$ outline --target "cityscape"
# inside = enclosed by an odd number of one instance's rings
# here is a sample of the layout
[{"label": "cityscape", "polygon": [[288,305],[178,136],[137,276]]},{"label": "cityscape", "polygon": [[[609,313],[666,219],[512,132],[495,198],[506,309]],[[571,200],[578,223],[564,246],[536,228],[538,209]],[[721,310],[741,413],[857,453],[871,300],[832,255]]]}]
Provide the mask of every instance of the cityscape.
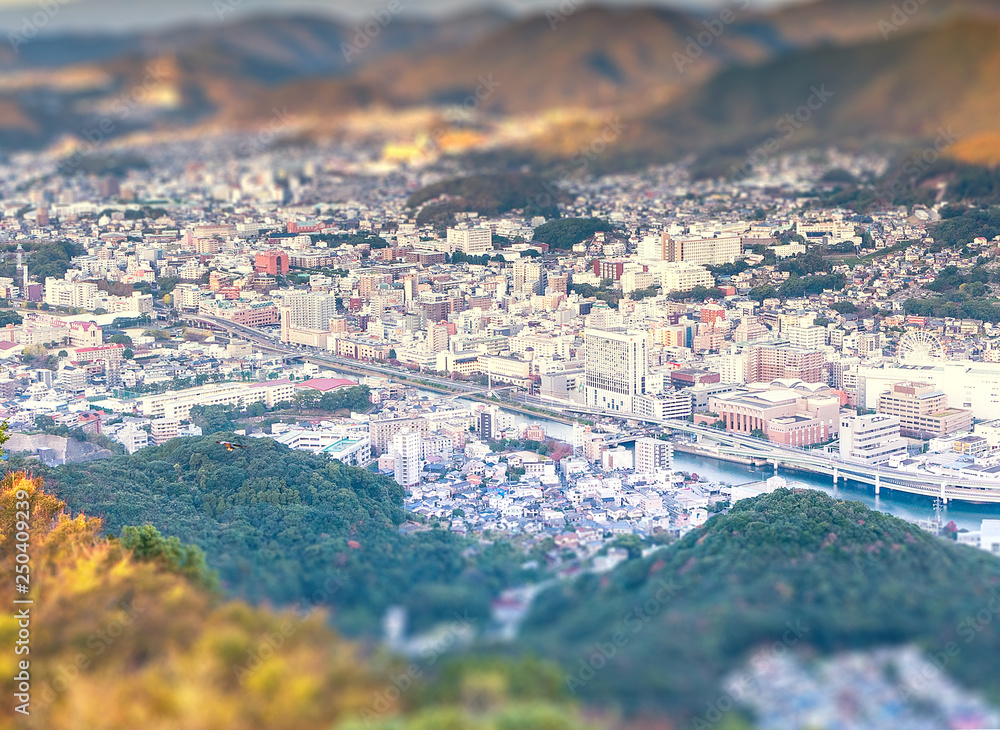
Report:
[{"label": "cityscape", "polygon": [[[995,667],[1000,580],[1000,191],[990,130],[953,136],[949,125],[882,144],[816,122],[852,90],[811,77],[802,106],[761,126],[734,100],[788,78],[788,63],[830,70],[847,48],[874,66],[873,43],[915,43],[939,23],[902,4],[884,27],[852,3],[828,0],[774,9],[537,7],[538,16],[408,14],[399,2],[375,9],[352,28],[273,7],[274,45],[251,51],[268,16],[219,18],[220,28],[197,30],[201,10],[171,9],[206,38],[167,41],[130,14],[107,50],[86,34],[58,49],[58,34],[20,31],[0,80],[0,435],[4,465],[1,552],[12,611],[5,618],[3,728],[494,729],[998,728],[1000,679]],[[559,32],[593,46],[593,22],[647,43],[633,11],[700,25],[655,64],[664,79],[643,88],[665,108],[638,107],[633,66],[614,93],[564,78],[561,93],[588,100],[532,109],[529,96],[556,93],[531,74],[494,77],[462,52],[498,53],[494,33]],[[994,12],[969,3],[941,21],[995,28]],[[841,4],[855,21],[829,37],[809,31]],[[475,85],[448,87],[452,64],[468,63]],[[763,54],[778,29],[799,50]],[[592,53],[585,73],[627,73]],[[121,109],[102,93],[134,84]],[[85,22],[71,3],[65,22]]]}]

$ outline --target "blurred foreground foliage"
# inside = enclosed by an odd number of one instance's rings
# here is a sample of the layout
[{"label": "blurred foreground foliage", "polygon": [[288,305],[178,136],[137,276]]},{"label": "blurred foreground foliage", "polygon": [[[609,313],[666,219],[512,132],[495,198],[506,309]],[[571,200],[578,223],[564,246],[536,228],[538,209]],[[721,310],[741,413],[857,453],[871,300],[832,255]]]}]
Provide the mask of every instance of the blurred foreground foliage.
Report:
[{"label": "blurred foreground foliage", "polygon": [[[511,680],[524,674],[515,662],[483,663],[454,683],[447,676],[436,689],[414,681],[401,696],[387,691],[402,670],[400,660],[366,656],[360,648],[331,632],[323,610],[270,611],[224,600],[206,587],[198,551],[147,529],[127,530],[122,541],[103,537],[100,519],[68,515],[65,504],[43,490],[42,480],[22,472],[7,474],[0,486],[0,599],[9,607],[14,598],[17,510],[30,503],[30,654],[19,657],[9,650],[0,654],[0,688],[9,700],[0,705],[0,728],[43,730],[322,730],[363,727],[570,730],[588,728],[551,682],[543,692]],[[31,662],[31,715],[15,714],[12,698],[20,658]],[[0,638],[11,648],[19,630],[17,619],[7,610],[0,618]],[[529,661],[524,666],[537,673],[539,665]]]}]

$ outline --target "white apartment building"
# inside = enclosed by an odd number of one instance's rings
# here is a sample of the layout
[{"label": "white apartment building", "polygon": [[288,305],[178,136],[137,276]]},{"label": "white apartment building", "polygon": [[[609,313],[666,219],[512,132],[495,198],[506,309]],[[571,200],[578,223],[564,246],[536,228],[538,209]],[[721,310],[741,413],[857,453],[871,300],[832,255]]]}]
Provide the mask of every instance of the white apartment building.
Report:
[{"label": "white apartment building", "polygon": [[862,415],[842,415],[840,421],[840,455],[844,460],[873,465],[887,464],[891,459],[905,457],[907,453],[906,440],[900,436],[900,421],[897,417],[881,414]]},{"label": "white apartment building", "polygon": [[620,283],[623,293],[629,294],[637,290],[645,289],[655,284],[655,275],[651,272],[630,269],[623,272]]},{"label": "white apartment building", "polygon": [[666,259],[665,250],[665,239],[662,233],[657,233],[644,236],[639,245],[637,251],[639,259],[647,261],[662,261]]},{"label": "white apartment building", "polygon": [[58,306],[72,308],[81,308],[91,310],[95,308],[94,300],[98,295],[99,291],[96,283],[87,281],[68,281],[51,277],[46,277],[44,288],[44,301],[51,306]]},{"label": "white apartment building", "polygon": [[787,327],[784,332],[788,339],[790,344],[795,347],[813,350],[822,349],[826,343],[826,328],[813,325],[794,324]]},{"label": "white apartment building", "polygon": [[492,251],[492,231],[488,228],[447,228],[447,241],[448,247],[451,252],[458,250],[468,255],[474,255],[478,256],[486,254]]},{"label": "white apartment building", "polygon": [[178,432],[180,424],[179,420],[162,418],[151,421],[151,428],[152,440],[155,445],[161,445],[178,436]]},{"label": "white apartment building", "polygon": [[115,441],[122,444],[128,454],[132,454],[141,449],[146,448],[149,444],[149,434],[144,430],[132,424],[126,424],[113,437]]},{"label": "white apartment building", "polygon": [[673,447],[670,442],[654,438],[645,437],[636,440],[635,447],[635,472],[647,474],[659,471],[673,472]]},{"label": "white apartment building", "polygon": [[677,291],[689,291],[698,286],[712,287],[716,284],[714,278],[704,266],[683,262],[664,264],[661,270],[661,281],[662,293],[666,294]]},{"label": "white apartment building", "polygon": [[211,406],[220,405],[232,407],[242,407],[252,403],[261,402],[270,408],[278,403],[291,401],[294,395],[294,384],[287,382],[250,383],[225,383],[208,385],[139,398],[139,412],[146,417],[171,419],[180,421],[190,419],[190,409],[195,406]]},{"label": "white apartment building", "polygon": [[290,324],[292,328],[325,331],[329,331],[329,320],[337,315],[337,306],[336,297],[325,294],[311,293],[299,293],[288,298],[290,309]]},{"label": "white apartment building", "polygon": [[392,437],[390,452],[393,458],[394,480],[401,486],[408,488],[418,484],[420,481],[422,438],[420,431],[404,428]]},{"label": "white apartment building", "polygon": [[585,401],[587,406],[604,410],[631,413],[633,409],[633,396],[647,394],[648,366],[648,333],[640,331],[617,332],[608,330],[586,329],[584,333],[586,345],[585,374]]},{"label": "white apartment building", "polygon": [[711,238],[702,238],[676,239],[664,233],[664,259],[671,262],[685,262],[709,266],[720,265],[734,262],[742,256],[742,239],[740,235],[722,235]]}]

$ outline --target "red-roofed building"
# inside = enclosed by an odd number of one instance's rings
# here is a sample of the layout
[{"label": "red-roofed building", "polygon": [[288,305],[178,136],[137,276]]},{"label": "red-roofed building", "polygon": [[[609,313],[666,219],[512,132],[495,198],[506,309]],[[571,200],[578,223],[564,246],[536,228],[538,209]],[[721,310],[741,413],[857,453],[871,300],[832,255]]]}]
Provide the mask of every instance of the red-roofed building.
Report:
[{"label": "red-roofed building", "polygon": [[356,387],[358,383],[349,379],[335,378],[317,378],[299,383],[299,387],[305,387],[317,390],[325,393],[343,387]]},{"label": "red-roofed building", "polygon": [[124,358],[123,353],[125,349],[124,345],[120,344],[110,344],[105,346],[76,348],[74,351],[74,361],[81,363],[95,362],[116,363],[120,363]]}]

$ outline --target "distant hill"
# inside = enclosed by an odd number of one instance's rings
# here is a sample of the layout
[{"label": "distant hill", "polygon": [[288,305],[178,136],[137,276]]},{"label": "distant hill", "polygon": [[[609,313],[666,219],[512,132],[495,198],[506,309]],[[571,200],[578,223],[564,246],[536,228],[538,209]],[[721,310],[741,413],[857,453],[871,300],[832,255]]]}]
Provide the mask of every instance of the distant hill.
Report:
[{"label": "distant hill", "polygon": [[516,209],[524,210],[527,216],[541,215],[548,217],[559,217],[559,212],[556,203],[560,202],[561,195],[557,189],[549,187],[538,177],[514,173],[504,174],[486,174],[447,180],[425,187],[411,194],[407,201],[407,208],[419,209],[418,222],[445,225],[454,223],[454,214],[458,212],[476,212],[484,216],[494,216]]},{"label": "distant hill", "polygon": [[[830,143],[864,145],[879,142],[884,149],[912,147],[921,151],[940,136],[945,154],[969,140],[997,137],[995,121],[1000,113],[1000,88],[992,81],[1000,69],[1000,23],[964,20],[915,33],[846,47],[833,47],[806,51],[762,64],[728,68],[672,103],[638,116],[616,149],[624,158],[637,158],[654,150],[666,158],[692,151],[740,165],[757,146],[775,142],[775,153]],[[976,162],[974,153],[967,149],[966,162]]]},{"label": "distant hill", "polygon": [[553,587],[538,597],[519,638],[523,648],[563,663],[567,683],[581,700],[598,703],[618,700],[630,711],[692,716],[718,695],[718,682],[760,649],[784,645],[783,650],[826,653],[842,649],[915,643],[935,653],[956,642],[945,670],[967,686],[995,693],[1000,689],[1000,668],[995,661],[1000,635],[996,621],[974,622],[1000,590],[1000,563],[995,556],[936,538],[910,524],[852,502],[839,501],[818,492],[782,490],[736,504],[728,514],[716,516],[684,538],[646,558],[630,560],[605,575],[590,575]]},{"label": "distant hill", "polygon": [[[354,30],[328,18],[305,16],[257,17],[133,36],[38,38],[18,49],[0,49],[6,69],[0,75],[0,145],[9,148],[42,147],[65,134],[79,137],[105,118],[115,122],[111,138],[146,129],[249,129],[273,123],[276,110],[294,119],[301,138],[347,130],[350,134],[399,135],[405,148],[441,125],[442,110],[469,105],[479,113],[468,130],[462,120],[446,120],[465,141],[453,149],[484,155],[475,162],[550,165],[573,159],[615,119],[627,125],[623,135],[585,167],[587,172],[633,168],[696,153],[715,171],[743,162],[749,149],[775,139],[778,151],[831,143],[893,151],[921,150],[949,125],[957,136],[946,153],[969,165],[1000,163],[1000,134],[996,130],[1000,93],[994,81],[1000,73],[1000,3],[995,0],[927,0],[911,16],[866,0],[824,0],[763,14],[736,2],[725,11],[683,12],[651,7],[583,6],[568,14],[553,12],[514,19],[487,12],[438,21],[401,15],[348,60],[343,49],[354,42]],[[781,118],[808,103],[815,87],[833,94],[800,125],[779,127]],[[151,68],[156,76],[149,99],[120,116],[120,99],[147,83]]]}]

